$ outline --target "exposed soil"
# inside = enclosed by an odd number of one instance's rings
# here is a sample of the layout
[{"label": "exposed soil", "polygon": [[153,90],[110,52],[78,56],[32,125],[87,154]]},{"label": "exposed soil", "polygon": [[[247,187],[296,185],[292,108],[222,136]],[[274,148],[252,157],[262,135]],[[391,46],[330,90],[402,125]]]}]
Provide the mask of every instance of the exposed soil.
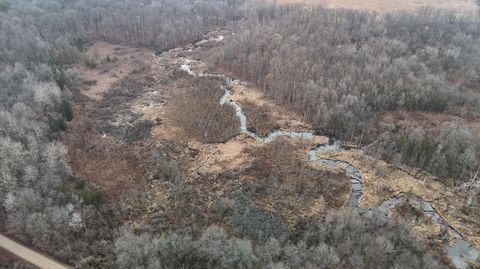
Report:
[{"label": "exposed soil", "polygon": [[91,69],[83,64],[76,65],[67,72],[70,74],[76,74],[83,78],[84,82],[81,87],[81,93],[86,96],[95,100],[99,100],[103,98],[103,94],[109,91],[113,84],[121,80],[141,64],[152,57],[152,52],[146,49],[134,48],[116,45],[104,42],[97,42],[88,47],[86,52],[87,58],[91,59],[96,62],[97,67]]}]

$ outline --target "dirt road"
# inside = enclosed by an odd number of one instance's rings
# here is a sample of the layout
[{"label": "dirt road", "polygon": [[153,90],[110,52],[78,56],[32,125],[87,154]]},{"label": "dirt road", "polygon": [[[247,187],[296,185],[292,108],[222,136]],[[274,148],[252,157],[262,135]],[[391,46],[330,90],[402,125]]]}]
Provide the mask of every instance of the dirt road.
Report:
[{"label": "dirt road", "polygon": [[42,269],[70,269],[73,267],[66,266],[55,261],[41,254],[22,245],[21,245],[14,241],[0,234],[0,248],[3,248],[8,251],[26,261]]}]

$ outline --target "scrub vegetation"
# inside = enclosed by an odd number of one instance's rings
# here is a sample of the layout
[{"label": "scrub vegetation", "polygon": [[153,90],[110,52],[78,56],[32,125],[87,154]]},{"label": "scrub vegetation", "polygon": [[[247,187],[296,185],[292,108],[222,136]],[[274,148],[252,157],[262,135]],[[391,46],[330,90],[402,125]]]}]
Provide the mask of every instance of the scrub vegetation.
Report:
[{"label": "scrub vegetation", "polygon": [[[0,0],[0,232],[76,268],[243,268],[452,268],[439,239],[423,240],[412,231],[412,219],[421,219],[422,212],[408,204],[401,204],[395,211],[409,218],[391,218],[373,210],[359,215],[348,206],[352,185],[344,170],[309,161],[306,152],[328,138],[317,136],[310,139],[275,138],[272,142],[262,144],[240,130],[239,119],[230,103],[220,104],[225,88],[242,90],[240,103],[247,115],[247,129],[263,137],[286,126],[315,130],[317,134],[332,135],[364,149],[364,153],[402,168],[435,175],[437,184],[455,185],[465,198],[462,214],[479,217],[480,140],[478,118],[480,111],[480,29],[478,20],[428,8],[408,13],[380,14],[355,10],[256,3],[240,0],[136,0],[114,1],[86,0]],[[227,72],[248,81],[230,84],[215,76],[194,76],[181,67],[187,58],[202,68],[203,61],[211,64],[203,72]],[[387,121],[405,115],[448,117],[448,121],[430,125],[411,119]],[[0,250],[0,268],[30,268],[23,262]],[[261,88],[267,97],[249,102],[249,87]]]},{"label": "scrub vegetation", "polygon": [[315,6],[307,10],[299,6],[264,6],[251,13],[239,32],[231,39],[217,59],[219,65],[261,86],[266,93],[278,103],[293,108],[322,133],[327,133],[361,144],[376,142],[381,135],[384,141],[373,151],[390,156],[398,155],[403,163],[422,168],[439,176],[457,177],[460,182],[470,179],[480,166],[480,138],[465,126],[446,122],[433,133],[427,133],[424,126],[398,131],[393,127],[381,134],[371,134],[377,131],[372,123],[378,114],[403,110],[427,113],[443,113],[459,115],[458,107],[464,107],[462,113],[478,118],[480,103],[480,81],[478,75],[480,71],[480,57],[478,24],[475,20],[432,9],[425,9],[413,14],[402,13],[385,15],[349,10],[333,10]]}]

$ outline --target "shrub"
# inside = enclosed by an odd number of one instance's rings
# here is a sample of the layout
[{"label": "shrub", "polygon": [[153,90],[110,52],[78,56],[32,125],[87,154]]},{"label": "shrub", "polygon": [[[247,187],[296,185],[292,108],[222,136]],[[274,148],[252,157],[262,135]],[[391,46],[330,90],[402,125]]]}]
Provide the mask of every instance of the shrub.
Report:
[{"label": "shrub", "polygon": [[176,95],[172,97],[170,104],[170,109],[167,116],[182,129],[186,136],[205,143],[221,143],[227,141],[239,133],[239,121],[233,108],[227,105],[220,105],[219,100],[224,91],[220,89],[219,80],[208,78],[196,78],[193,82],[185,91],[179,91]]},{"label": "shrub", "polygon": [[62,68],[58,70],[60,71],[56,72],[56,82],[58,86],[59,86],[62,91],[65,90],[66,86],[67,86],[69,81],[68,78]]},{"label": "shrub", "polygon": [[83,52],[85,49],[85,41],[81,38],[77,37],[77,39],[76,37],[74,43],[77,49],[81,52]]},{"label": "shrub", "polygon": [[49,114],[48,117],[48,124],[52,133],[54,134],[58,134],[61,132],[66,130],[67,126],[65,121],[63,117],[54,116],[53,114]]},{"label": "shrub", "polygon": [[420,167],[425,168],[430,162],[432,158],[438,147],[438,143],[427,137],[420,139],[421,140],[411,139],[404,135],[400,135],[397,139],[395,143],[399,151],[403,153],[403,157],[404,161],[411,165]]},{"label": "shrub", "polygon": [[129,124],[125,126],[125,129],[124,134],[122,138],[124,142],[129,143],[135,142],[136,141],[143,140],[149,137],[151,129],[155,124],[153,121],[147,120],[138,120],[140,121],[136,121],[133,125]]},{"label": "shrub", "polygon": [[246,197],[238,197],[234,203],[233,208],[232,224],[236,234],[243,238],[247,238],[258,241],[266,241],[270,238],[284,238],[287,236],[288,228],[287,223],[279,213],[267,210],[254,204]]},{"label": "shrub", "polygon": [[105,201],[105,196],[103,192],[99,191],[96,191],[92,192],[87,192],[83,194],[83,197],[85,204],[89,205],[98,206],[104,203]]},{"label": "shrub", "polygon": [[61,112],[64,119],[69,122],[73,120],[74,116],[74,114],[72,106],[70,102],[64,99],[63,98],[61,105]]},{"label": "shrub", "polygon": [[241,105],[244,110],[247,116],[247,128],[248,130],[256,133],[261,136],[265,136],[274,130],[280,128],[274,121],[268,109],[261,107],[250,101],[247,101],[242,103]]},{"label": "shrub", "polygon": [[79,180],[77,181],[76,181],[75,185],[75,189],[78,190],[84,190],[86,186],[86,182],[83,180]]},{"label": "shrub", "polygon": [[153,177],[155,180],[164,181],[174,181],[178,176],[180,172],[180,167],[178,163],[176,161],[172,160],[167,160],[162,158],[157,161]]},{"label": "shrub", "polygon": [[2,1],[0,1],[0,12],[8,12],[10,8],[10,3],[4,0]]},{"label": "shrub", "polygon": [[423,214],[423,212],[418,208],[414,206],[407,200],[402,202],[398,205],[397,204],[396,209],[401,216],[406,217],[412,217],[418,220]]},{"label": "shrub", "polygon": [[86,57],[84,63],[87,68],[93,69],[97,67],[98,66],[97,62],[93,59],[87,57],[87,59]]}]

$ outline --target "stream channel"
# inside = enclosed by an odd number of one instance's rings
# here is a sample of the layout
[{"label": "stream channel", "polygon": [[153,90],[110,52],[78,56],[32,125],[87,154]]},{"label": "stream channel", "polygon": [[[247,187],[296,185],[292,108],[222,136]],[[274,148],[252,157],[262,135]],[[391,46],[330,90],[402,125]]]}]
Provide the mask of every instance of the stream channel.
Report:
[{"label": "stream channel", "polygon": [[[445,236],[443,239],[445,251],[457,268],[464,269],[468,269],[468,261],[474,261],[479,257],[480,253],[474,246],[465,240],[461,234],[445,221],[431,203],[420,197],[405,193],[400,193],[384,201],[377,208],[363,208],[359,207],[359,202],[363,192],[362,174],[355,166],[345,161],[318,157],[316,152],[329,151],[347,150],[342,148],[340,140],[330,139],[329,143],[316,146],[308,151],[308,157],[311,162],[319,162],[332,167],[340,167],[344,169],[351,183],[352,189],[349,200],[349,205],[352,210],[360,214],[373,213],[373,211],[379,212],[387,217],[391,214],[390,210],[402,201],[407,201],[422,210],[425,215],[429,217],[431,221],[439,225]],[[266,136],[260,136],[253,132],[247,130],[247,117],[241,106],[229,99],[232,93],[227,87],[224,87],[224,93],[220,100],[220,104],[232,106],[235,110],[240,122],[240,132],[252,137],[260,142],[267,143],[272,141],[275,137],[284,136],[296,139],[310,139],[317,135],[314,130],[308,131],[300,131],[278,130],[273,131]],[[227,86],[234,84],[246,84],[248,83],[233,79],[225,75],[219,74],[198,74],[191,70],[191,64],[194,60],[186,58],[180,69],[193,76],[217,77],[223,79]],[[190,51],[201,48],[200,44],[206,43],[210,41],[219,42],[223,41],[223,36],[214,36],[200,41],[182,48],[181,50]],[[447,231],[453,235],[453,240],[448,241]],[[204,36],[210,36],[209,33]]]}]

